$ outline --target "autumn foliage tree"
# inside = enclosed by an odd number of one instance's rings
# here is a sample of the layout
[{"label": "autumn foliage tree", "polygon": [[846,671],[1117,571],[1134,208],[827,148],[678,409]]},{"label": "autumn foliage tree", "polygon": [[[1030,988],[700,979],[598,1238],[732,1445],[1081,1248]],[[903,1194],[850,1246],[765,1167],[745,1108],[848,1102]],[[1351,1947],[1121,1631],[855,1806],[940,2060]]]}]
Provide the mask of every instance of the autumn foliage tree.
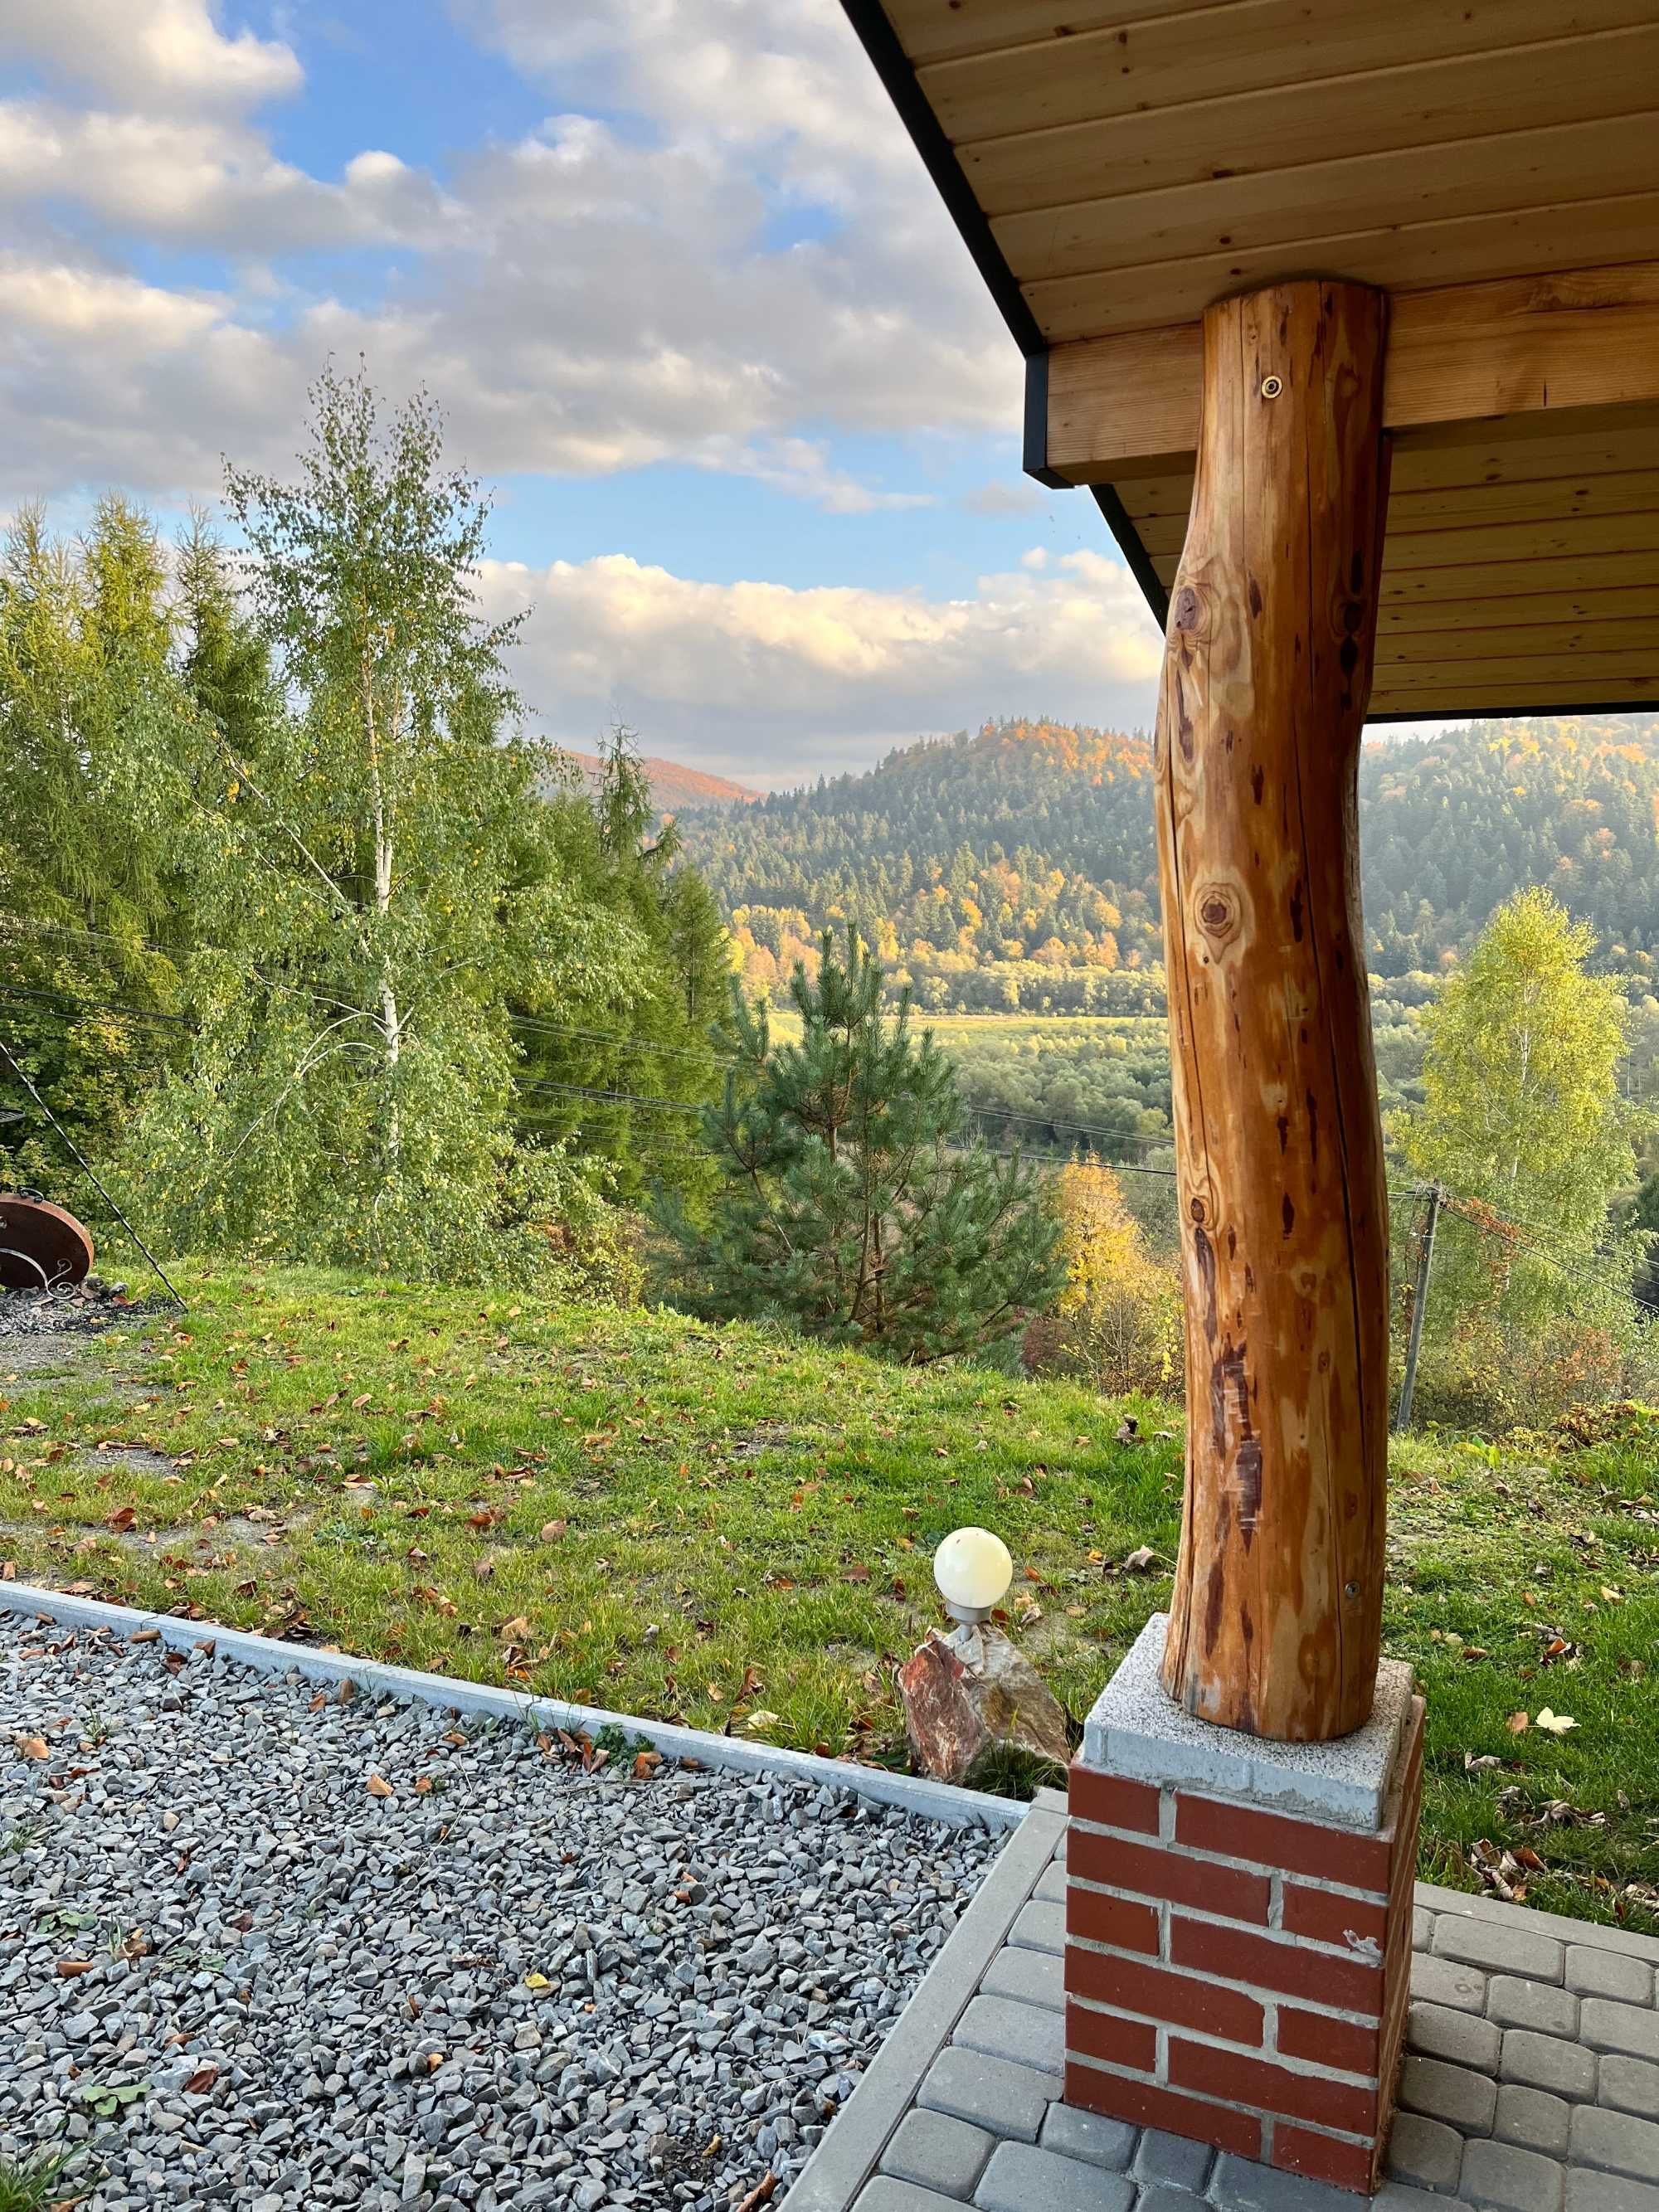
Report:
[{"label": "autumn foliage tree", "polygon": [[1180,1392],[1182,1382],[1180,1287],[1173,1269],[1158,1262],[1124,1198],[1121,1181],[1110,1167],[1092,1158],[1069,1163],[1055,1176],[1050,1200],[1060,1226],[1065,1284],[1052,1311],[1032,1321],[1025,1339],[1025,1363],[1039,1371],[1071,1375],[1105,1395]]}]

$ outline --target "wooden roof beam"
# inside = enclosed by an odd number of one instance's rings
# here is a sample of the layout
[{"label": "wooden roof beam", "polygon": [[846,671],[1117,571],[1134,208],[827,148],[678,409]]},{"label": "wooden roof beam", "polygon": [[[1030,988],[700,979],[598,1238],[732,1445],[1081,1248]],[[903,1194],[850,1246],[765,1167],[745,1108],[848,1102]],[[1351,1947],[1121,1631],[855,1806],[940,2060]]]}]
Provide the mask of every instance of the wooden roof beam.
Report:
[{"label": "wooden roof beam", "polygon": [[[1394,296],[1384,368],[1384,426],[1397,434],[1458,423],[1504,424],[1516,434],[1561,429],[1577,410],[1659,404],[1659,262],[1399,293]],[[1201,326],[1193,324],[1059,343],[1029,363],[1026,469],[1051,486],[1107,484],[1192,468],[1197,446],[1202,367]]]}]

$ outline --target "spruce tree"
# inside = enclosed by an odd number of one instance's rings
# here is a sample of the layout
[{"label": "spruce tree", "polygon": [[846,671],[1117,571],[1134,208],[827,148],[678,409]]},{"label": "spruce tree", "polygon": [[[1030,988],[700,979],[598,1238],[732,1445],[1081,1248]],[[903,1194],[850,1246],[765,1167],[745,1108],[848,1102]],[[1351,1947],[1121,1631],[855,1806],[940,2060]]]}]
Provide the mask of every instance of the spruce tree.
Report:
[{"label": "spruce tree", "polygon": [[[71,543],[53,537],[39,509],[22,510],[0,551],[0,1035],[82,1149],[106,1160],[133,1109],[180,1050],[186,1034],[172,945],[171,823],[195,743],[190,700],[173,660],[165,555],[149,519],[114,496],[100,501],[86,535]],[[102,1202],[21,1091],[0,1081],[0,1104],[23,1115],[0,1124],[0,1180],[39,1183],[104,1225]]]},{"label": "spruce tree", "polygon": [[977,1349],[1008,1334],[1059,1291],[1058,1223],[1041,1201],[1032,1170],[1017,1156],[1000,1157],[964,1136],[964,1113],[952,1065],[929,1033],[912,1030],[908,992],[884,1014],[883,969],[850,927],[842,950],[824,933],[816,977],[797,964],[790,988],[802,1030],[799,1042],[774,1042],[764,1004],[751,1006],[734,982],[724,1037],[736,1060],[721,1103],[705,1111],[704,1129],[720,1179],[707,1229],[694,1230],[682,1214],[669,1217],[699,1285],[694,1300],[722,1316],[787,1313],[811,1333],[918,1362]]},{"label": "spruce tree", "polygon": [[520,1057],[515,1126],[527,1142],[569,1144],[607,1195],[633,1202],[648,1188],[697,1193],[709,1184],[709,1165],[690,1107],[714,1098],[720,1071],[709,1033],[726,1004],[727,936],[714,901],[687,860],[672,820],[653,830],[658,815],[633,732],[617,723],[605,742],[595,789],[580,794],[569,779],[549,798],[547,847],[586,911],[619,940],[641,948],[630,987],[584,1023],[572,1024],[533,974],[514,1005],[514,1039]]}]

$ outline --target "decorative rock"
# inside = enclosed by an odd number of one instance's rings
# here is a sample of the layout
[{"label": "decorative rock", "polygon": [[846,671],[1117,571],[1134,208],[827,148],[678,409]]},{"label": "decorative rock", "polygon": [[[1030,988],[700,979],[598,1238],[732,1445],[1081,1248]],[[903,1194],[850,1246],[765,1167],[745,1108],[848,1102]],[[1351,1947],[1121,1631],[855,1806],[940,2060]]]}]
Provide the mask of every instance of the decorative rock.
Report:
[{"label": "decorative rock", "polygon": [[988,1625],[960,1627],[952,1635],[932,1629],[898,1675],[913,1761],[922,1771],[952,1784],[970,1784],[1010,1751],[1066,1769],[1071,1755],[1065,1712],[1030,1663],[1000,1632]]},{"label": "decorative rock", "polygon": [[[198,1650],[173,1675],[156,1648],[0,1616],[0,2151],[13,2160],[42,2145],[83,2146],[87,2212],[727,2212],[769,2173],[781,2201],[942,1947],[1003,1839],[984,1830],[949,1828],[806,1781],[663,1765],[648,1780],[547,1756],[523,1726],[466,1723],[366,1694],[343,1703]],[[61,1716],[66,1787],[48,1787],[45,1762],[9,1769],[3,1753],[30,1714]],[[89,1930],[144,1931],[135,1956]],[[70,1956],[93,1961],[79,1976],[54,1972]],[[364,1787],[373,1771],[393,1789],[381,1800]]]}]

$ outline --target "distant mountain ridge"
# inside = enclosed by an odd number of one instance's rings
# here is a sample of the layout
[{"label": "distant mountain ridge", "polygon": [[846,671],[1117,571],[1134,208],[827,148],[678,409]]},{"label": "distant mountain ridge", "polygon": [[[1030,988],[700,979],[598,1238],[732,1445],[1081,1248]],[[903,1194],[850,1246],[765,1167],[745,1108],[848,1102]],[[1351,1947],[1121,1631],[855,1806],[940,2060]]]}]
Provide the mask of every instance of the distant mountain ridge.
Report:
[{"label": "distant mountain ridge", "polygon": [[[1149,736],[1020,720],[899,748],[872,770],[699,816],[688,827],[688,848],[728,915],[751,988],[778,982],[823,927],[854,921],[932,1010],[1131,1011],[1161,997],[1160,953]],[[1659,969],[1659,715],[1485,722],[1431,736],[1370,739],[1360,768],[1362,884],[1369,965],[1386,976],[1431,969],[1470,942],[1495,906],[1525,884],[1543,884],[1598,930],[1607,964]]]},{"label": "distant mountain ridge", "polygon": [[[660,812],[677,815],[732,805],[752,805],[763,794],[736,781],[707,774],[659,757],[645,756],[641,763],[649,779],[653,800]],[[590,784],[597,785],[603,766],[599,756],[564,747],[568,757],[579,765]]]}]

